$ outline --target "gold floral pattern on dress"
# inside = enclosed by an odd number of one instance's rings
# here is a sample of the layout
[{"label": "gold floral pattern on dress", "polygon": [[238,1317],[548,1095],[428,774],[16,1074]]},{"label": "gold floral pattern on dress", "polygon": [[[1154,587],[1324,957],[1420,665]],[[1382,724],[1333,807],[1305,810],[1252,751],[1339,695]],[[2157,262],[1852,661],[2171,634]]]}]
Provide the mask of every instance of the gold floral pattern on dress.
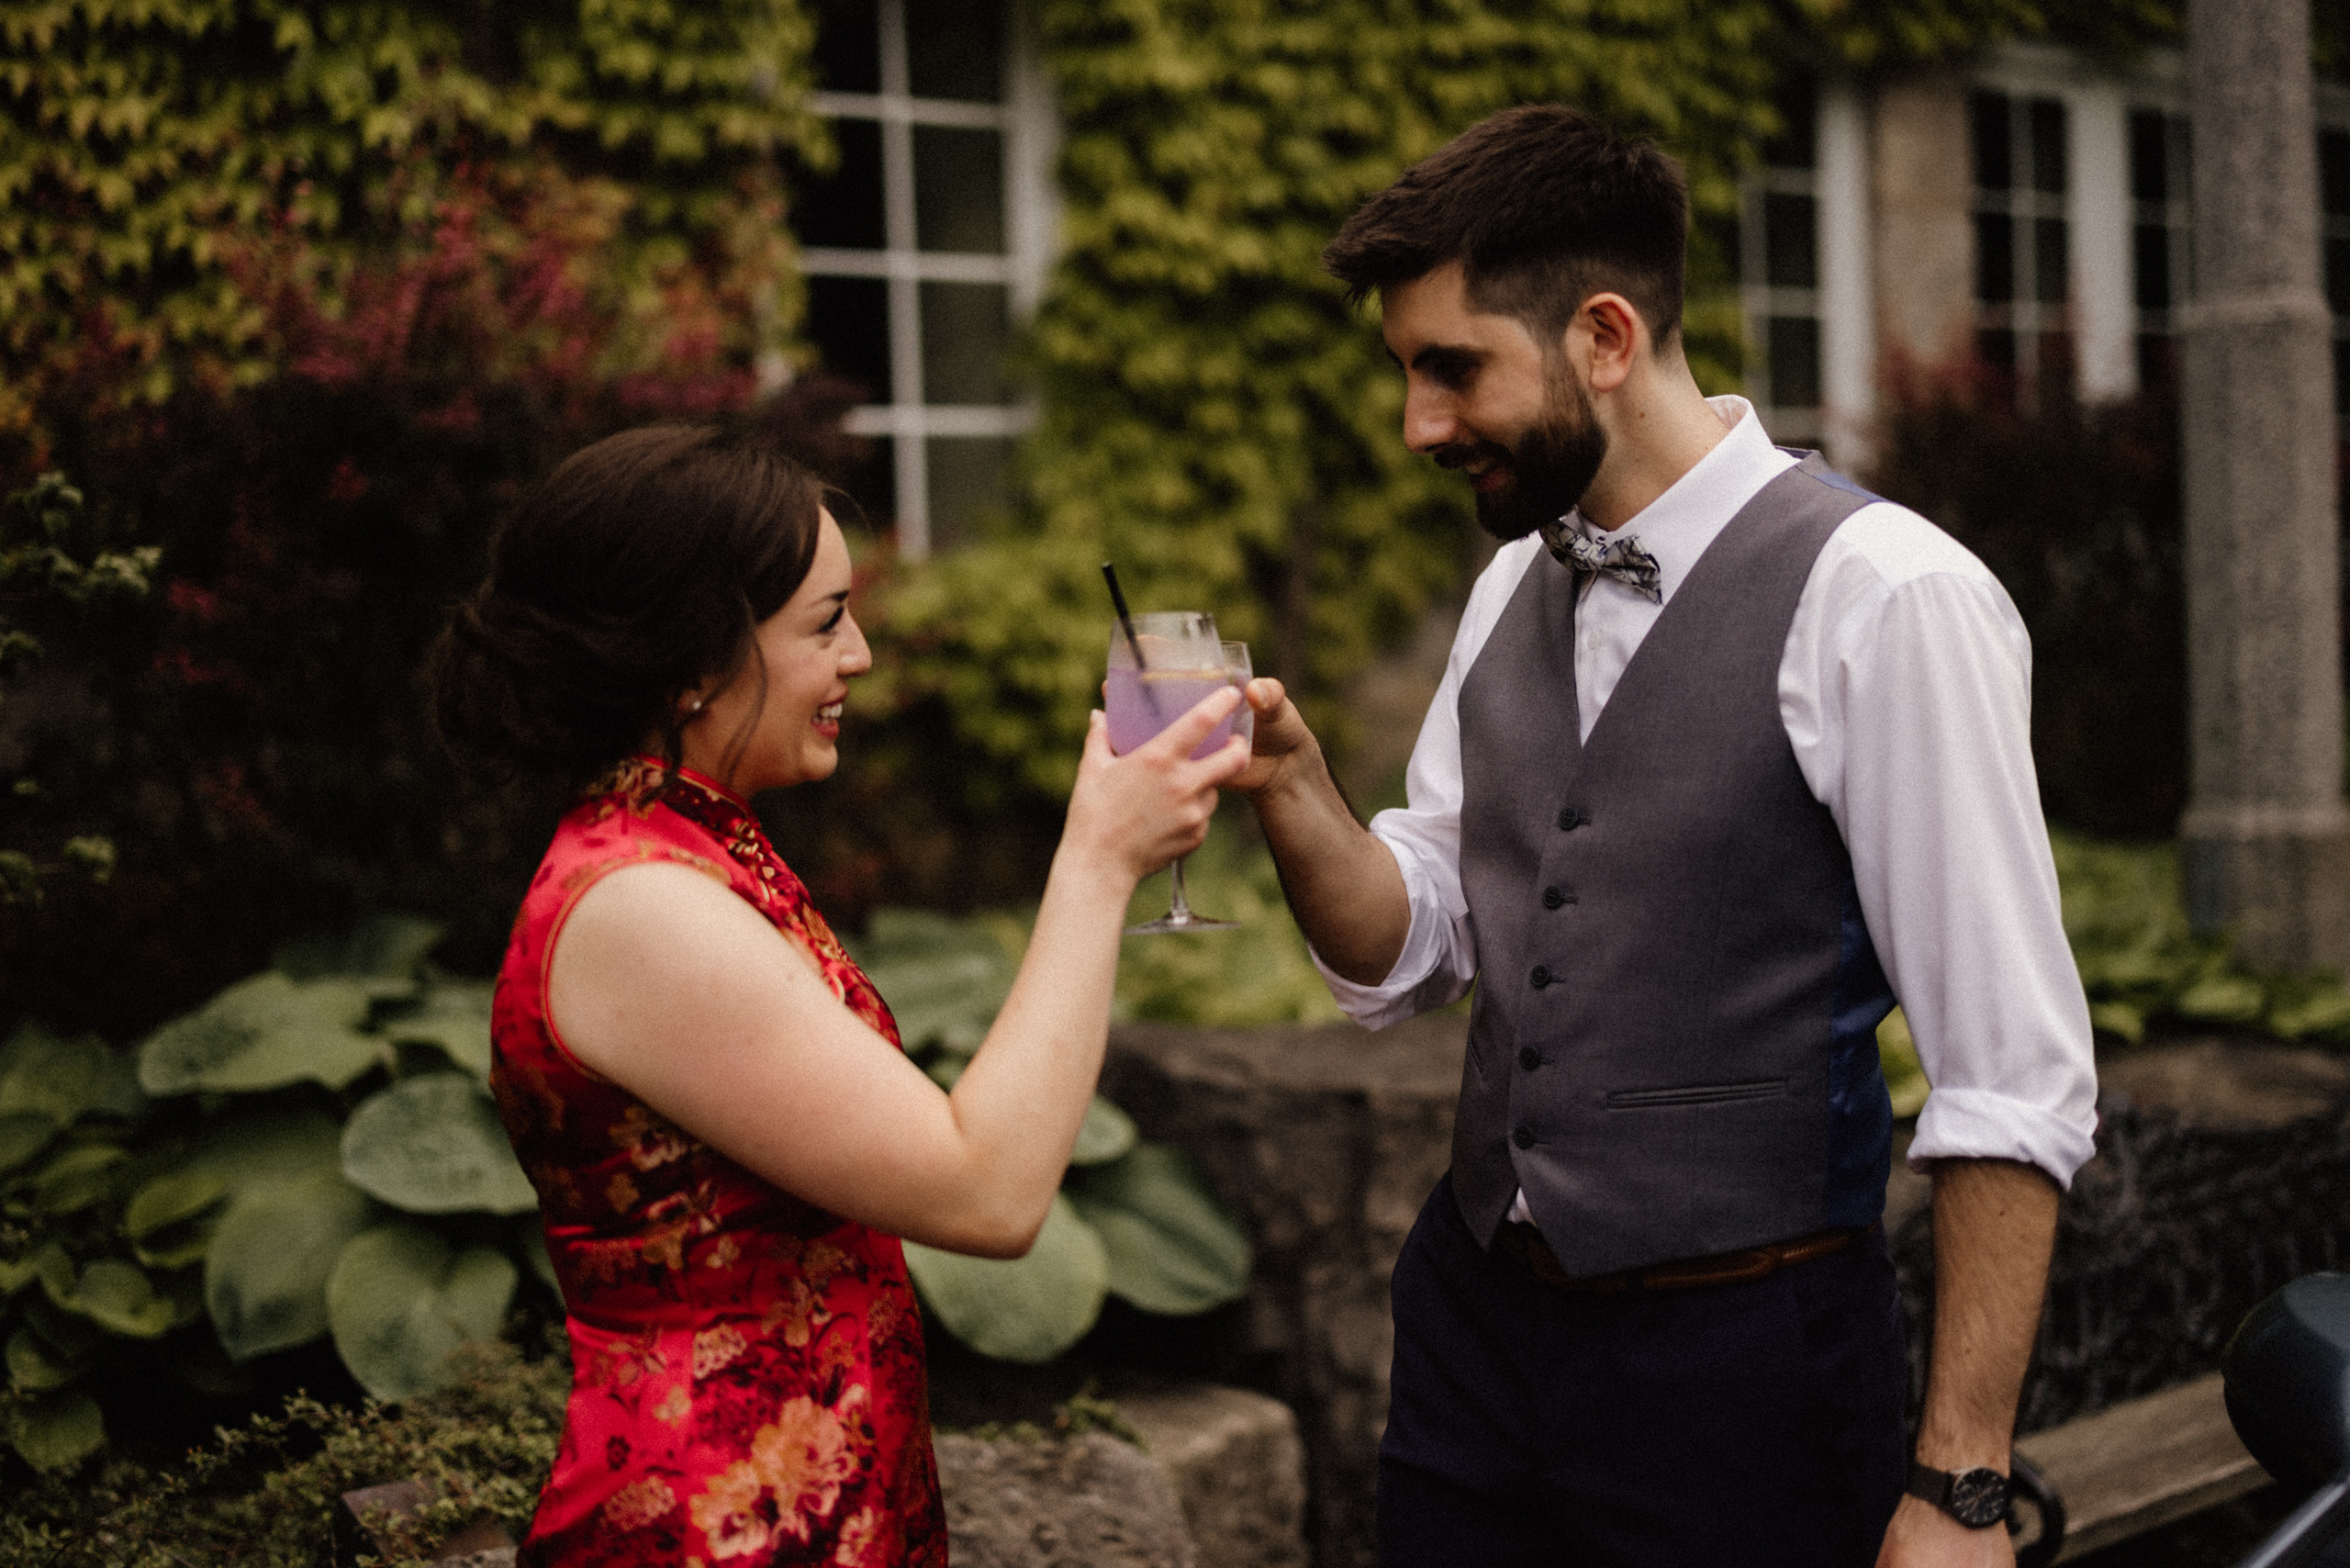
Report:
[{"label": "gold floral pattern on dress", "polygon": [[898,1242],[771,1187],[564,1054],[546,1018],[544,980],[550,946],[565,913],[604,873],[650,859],[669,859],[722,879],[812,958],[835,997],[894,1044],[894,1021],[740,801],[691,774],[642,758],[566,816],[524,902],[493,1005],[494,1092],[520,1160],[539,1192],[549,1254],[564,1290],[576,1373],[562,1446],[517,1568],[946,1568],[946,1529],[931,1449],[919,1322]]}]

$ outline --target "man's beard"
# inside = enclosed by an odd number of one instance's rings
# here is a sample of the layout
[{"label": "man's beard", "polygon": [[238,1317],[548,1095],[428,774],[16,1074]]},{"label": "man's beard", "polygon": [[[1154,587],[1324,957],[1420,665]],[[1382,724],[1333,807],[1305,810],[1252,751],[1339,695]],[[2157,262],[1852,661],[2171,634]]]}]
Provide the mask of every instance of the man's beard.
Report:
[{"label": "man's beard", "polygon": [[1550,377],[1548,401],[1542,418],[1521,435],[1513,448],[1486,441],[1438,453],[1437,460],[1447,467],[1459,467],[1482,458],[1504,464],[1509,477],[1500,487],[1475,492],[1478,524],[1487,532],[1504,542],[1517,540],[1573,510],[1594,478],[1607,451],[1607,437],[1594,416],[1588,395],[1570,375]]}]

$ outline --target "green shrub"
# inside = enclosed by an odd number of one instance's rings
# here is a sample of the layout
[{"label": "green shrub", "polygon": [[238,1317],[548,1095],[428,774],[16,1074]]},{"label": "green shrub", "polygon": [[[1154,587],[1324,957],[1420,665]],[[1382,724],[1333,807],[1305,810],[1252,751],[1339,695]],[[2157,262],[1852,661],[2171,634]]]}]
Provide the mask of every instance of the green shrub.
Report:
[{"label": "green shrub", "polygon": [[532,1359],[500,1342],[462,1351],[444,1389],[390,1406],[370,1400],[354,1411],[297,1396],[277,1416],[256,1416],[167,1470],[153,1470],[117,1458],[71,1476],[46,1476],[0,1495],[0,1561],[54,1568],[314,1568],[331,1560],[331,1524],[345,1492],[397,1481],[421,1481],[436,1499],[414,1516],[376,1523],[386,1568],[421,1568],[427,1552],[455,1529],[485,1515],[498,1518],[519,1537],[550,1471],[561,1434],[570,1371],[558,1345]]}]

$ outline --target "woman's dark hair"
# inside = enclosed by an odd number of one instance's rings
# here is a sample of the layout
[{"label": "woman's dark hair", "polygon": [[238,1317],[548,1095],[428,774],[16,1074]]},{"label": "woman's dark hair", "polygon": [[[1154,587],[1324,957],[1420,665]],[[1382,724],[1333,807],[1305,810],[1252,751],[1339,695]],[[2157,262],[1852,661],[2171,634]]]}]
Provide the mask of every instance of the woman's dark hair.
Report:
[{"label": "woman's dark hair", "polygon": [[713,677],[731,676],[744,666],[757,624],[781,609],[809,574],[818,543],[823,487],[812,475],[747,429],[672,423],[618,433],[571,455],[526,498],[493,537],[488,578],[455,612],[432,651],[430,668],[436,725],[452,750],[508,771],[562,774],[574,784],[587,781],[654,739],[673,768],[681,756],[682,694]]},{"label": "woman's dark hair", "polygon": [[1673,342],[1682,323],[1688,219],[1687,179],[1676,161],[1647,140],[1627,137],[1588,114],[1566,106],[1538,104],[1498,112],[1461,133],[1358,208],[1324,252],[1324,263],[1357,298],[1415,281],[1453,260],[1462,262],[1470,300],[1481,309],[1517,318],[1547,346],[1555,344],[1585,299],[1605,289],[1629,298],[1661,347]]}]

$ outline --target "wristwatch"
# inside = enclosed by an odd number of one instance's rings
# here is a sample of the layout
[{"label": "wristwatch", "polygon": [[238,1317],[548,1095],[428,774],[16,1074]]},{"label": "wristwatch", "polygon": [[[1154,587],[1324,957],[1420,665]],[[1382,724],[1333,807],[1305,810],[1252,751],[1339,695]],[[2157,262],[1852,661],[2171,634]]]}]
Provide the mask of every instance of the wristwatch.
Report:
[{"label": "wristwatch", "polygon": [[1978,1467],[1957,1473],[1937,1470],[1913,1459],[1910,1463],[1906,1489],[1908,1494],[1931,1503],[1971,1529],[1983,1529],[2003,1521],[2008,1516],[2010,1499],[2009,1479],[1989,1467]]}]

